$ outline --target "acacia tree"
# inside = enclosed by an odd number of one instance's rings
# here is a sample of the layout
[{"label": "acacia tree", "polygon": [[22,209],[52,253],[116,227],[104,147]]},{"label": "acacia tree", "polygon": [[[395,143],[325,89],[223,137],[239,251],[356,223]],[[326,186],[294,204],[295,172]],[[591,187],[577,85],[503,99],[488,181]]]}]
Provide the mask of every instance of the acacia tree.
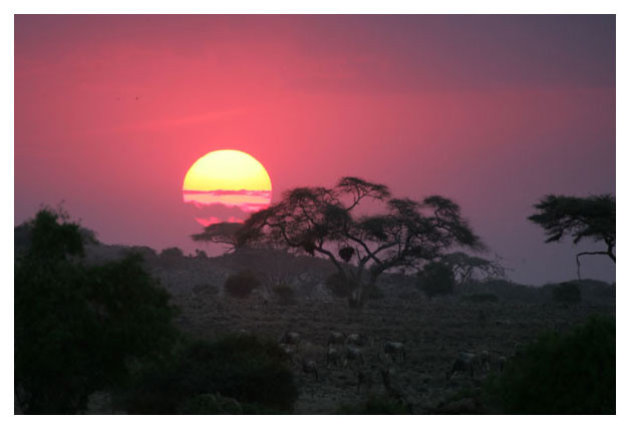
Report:
[{"label": "acacia tree", "polygon": [[481,280],[505,277],[505,268],[497,261],[490,260],[477,256],[470,255],[460,251],[444,255],[439,261],[449,267],[453,273],[454,277],[456,283],[462,285],[474,280]]},{"label": "acacia tree", "polygon": [[236,232],[242,227],[242,223],[230,222],[223,222],[212,224],[204,228],[202,233],[190,235],[194,241],[201,242],[199,241],[226,245],[229,246],[229,251],[234,251],[237,247]]},{"label": "acacia tree", "polygon": [[606,246],[606,250],[580,252],[576,254],[577,274],[580,279],[580,257],[586,255],[607,255],[615,264],[616,258],[614,251],[616,235],[616,205],[615,198],[609,194],[604,194],[585,198],[550,195],[545,196],[541,201],[534,206],[539,211],[528,217],[529,220],[541,226],[545,231],[547,238],[544,242],[558,242],[566,235],[570,235],[575,245],[585,238],[589,238],[595,241],[603,241]]},{"label": "acacia tree", "polygon": [[[348,301],[351,307],[360,307],[365,303],[366,293],[382,273],[391,268],[416,268],[425,262],[437,259],[448,249],[456,246],[478,250],[484,246],[461,216],[459,207],[449,199],[439,196],[430,196],[419,202],[406,198],[393,198],[385,185],[372,183],[356,177],[344,177],[333,188],[315,187],[301,187],[287,191],[280,202],[250,216],[238,233],[239,244],[258,243],[280,244],[294,251],[323,256],[330,260],[343,280],[353,287]],[[384,207],[384,212],[370,215],[357,214],[369,199]]]}]

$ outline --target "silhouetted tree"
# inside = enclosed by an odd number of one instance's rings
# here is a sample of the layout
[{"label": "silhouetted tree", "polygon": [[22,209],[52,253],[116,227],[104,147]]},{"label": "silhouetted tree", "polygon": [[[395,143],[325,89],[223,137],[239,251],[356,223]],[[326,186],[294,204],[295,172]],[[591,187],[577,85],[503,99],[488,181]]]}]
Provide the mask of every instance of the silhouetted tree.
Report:
[{"label": "silhouetted tree", "polygon": [[[286,192],[282,200],[266,209],[251,215],[239,232],[239,243],[263,242],[281,244],[295,251],[324,256],[335,266],[340,276],[355,286],[348,303],[353,307],[362,307],[366,297],[365,291],[371,289],[380,275],[387,270],[398,267],[417,267],[424,262],[438,258],[448,249],[456,246],[477,249],[482,247],[481,242],[461,216],[459,207],[452,201],[440,196],[427,197],[421,202],[406,199],[392,198],[386,185],[372,183],[355,177],[344,177],[333,188],[315,187],[296,188]],[[385,213],[361,216],[356,213],[365,200],[372,200],[385,206]]]},{"label": "silhouetted tree", "polygon": [[595,241],[604,241],[607,250],[597,251],[581,252],[576,255],[577,273],[580,279],[580,257],[584,255],[607,255],[615,263],[616,257],[614,252],[616,231],[616,207],[615,198],[611,195],[607,194],[585,198],[549,195],[545,196],[539,203],[534,206],[538,211],[528,219],[544,228],[547,238],[546,243],[559,241],[566,235],[571,235],[574,244],[578,243],[584,238],[590,238]]},{"label": "silhouetted tree", "polygon": [[455,281],[459,284],[465,284],[473,280],[478,280],[483,281],[489,279],[505,278],[505,269],[498,262],[489,260],[481,257],[469,255],[463,252],[454,252],[444,255],[439,261],[451,268]]},{"label": "silhouetted tree", "polygon": [[217,223],[207,226],[202,233],[191,235],[191,238],[195,241],[207,242],[228,245],[231,252],[236,249],[238,244],[237,239],[237,232],[241,229],[243,225],[242,223],[228,222],[223,222],[221,223]]},{"label": "silhouetted tree", "polygon": [[169,347],[176,334],[172,321],[175,309],[168,303],[169,297],[142,268],[140,257],[135,255],[100,266],[87,266],[82,263],[83,239],[78,225],[49,210],[41,210],[27,226],[30,231],[30,247],[15,260],[15,377],[14,384],[16,399],[22,411],[28,414],[52,414],[81,412],[86,409],[88,396],[95,391],[123,383],[129,373],[129,363],[157,356]]}]

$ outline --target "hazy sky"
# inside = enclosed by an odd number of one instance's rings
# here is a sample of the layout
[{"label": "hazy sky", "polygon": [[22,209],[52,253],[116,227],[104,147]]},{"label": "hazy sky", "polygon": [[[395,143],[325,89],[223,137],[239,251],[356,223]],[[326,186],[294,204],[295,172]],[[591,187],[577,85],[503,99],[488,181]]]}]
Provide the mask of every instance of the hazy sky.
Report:
[{"label": "hazy sky", "polygon": [[[66,209],[107,243],[142,244],[159,249],[176,245],[190,251],[196,247],[187,236],[202,229],[182,202],[181,184],[188,168],[201,156],[215,149],[238,149],[251,154],[267,168],[272,181],[274,202],[286,188],[308,185],[332,185],[340,176],[353,175],[389,185],[396,195],[417,198],[437,193],[454,199],[488,246],[504,258],[514,280],[536,284],[576,277],[573,245],[544,244],[543,230],[526,220],[535,202],[548,192],[582,196],[615,192],[615,16],[168,16],[38,16],[18,15],[15,19],[15,225],[33,216],[41,203],[55,205],[64,199]],[[614,281],[615,267],[607,258],[584,258],[583,276]]]}]

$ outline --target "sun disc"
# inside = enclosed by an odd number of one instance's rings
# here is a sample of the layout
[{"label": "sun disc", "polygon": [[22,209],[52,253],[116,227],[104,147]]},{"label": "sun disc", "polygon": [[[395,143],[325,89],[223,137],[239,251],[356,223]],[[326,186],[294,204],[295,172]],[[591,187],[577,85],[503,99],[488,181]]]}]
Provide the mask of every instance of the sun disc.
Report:
[{"label": "sun disc", "polygon": [[244,152],[236,150],[219,150],[208,153],[197,160],[187,171],[182,187],[183,201],[194,208],[195,212],[194,217],[203,226],[219,222],[242,222],[251,213],[268,207],[271,201],[271,180],[264,166],[252,156]]}]

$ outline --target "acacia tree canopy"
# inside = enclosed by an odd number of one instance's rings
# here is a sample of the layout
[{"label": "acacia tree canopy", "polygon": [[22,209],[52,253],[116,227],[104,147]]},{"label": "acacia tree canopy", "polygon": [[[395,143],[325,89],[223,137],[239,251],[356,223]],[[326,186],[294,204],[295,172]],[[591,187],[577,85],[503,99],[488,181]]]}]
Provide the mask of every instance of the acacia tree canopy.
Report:
[{"label": "acacia tree canopy", "polygon": [[528,217],[529,220],[541,226],[545,231],[547,238],[545,242],[558,242],[566,235],[570,235],[575,245],[585,238],[589,238],[595,241],[603,241],[607,248],[601,251],[581,252],[576,255],[576,261],[578,269],[578,279],[580,275],[580,256],[587,255],[606,255],[615,263],[616,257],[614,252],[616,236],[616,206],[615,197],[609,194],[605,194],[583,198],[558,195],[548,195],[535,205],[536,213]]},{"label": "acacia tree canopy", "polygon": [[[461,216],[459,206],[450,200],[440,196],[430,196],[419,202],[406,198],[392,198],[386,185],[372,183],[356,177],[344,177],[333,188],[315,187],[301,187],[287,191],[280,202],[250,216],[238,233],[239,244],[267,242],[273,244],[280,244],[294,251],[323,256],[332,262],[341,276],[356,286],[350,299],[350,304],[360,306],[364,303],[366,286],[371,286],[384,271],[398,267],[417,268],[420,264],[440,257],[448,248],[457,247],[476,249],[484,248],[480,240]],[[358,214],[368,200],[382,208],[379,214]]]},{"label": "acacia tree canopy", "polygon": [[227,245],[233,250],[237,247],[236,235],[242,226],[242,223],[232,222],[223,222],[212,224],[204,228],[204,232],[191,235],[192,239],[197,242],[201,241]]}]

